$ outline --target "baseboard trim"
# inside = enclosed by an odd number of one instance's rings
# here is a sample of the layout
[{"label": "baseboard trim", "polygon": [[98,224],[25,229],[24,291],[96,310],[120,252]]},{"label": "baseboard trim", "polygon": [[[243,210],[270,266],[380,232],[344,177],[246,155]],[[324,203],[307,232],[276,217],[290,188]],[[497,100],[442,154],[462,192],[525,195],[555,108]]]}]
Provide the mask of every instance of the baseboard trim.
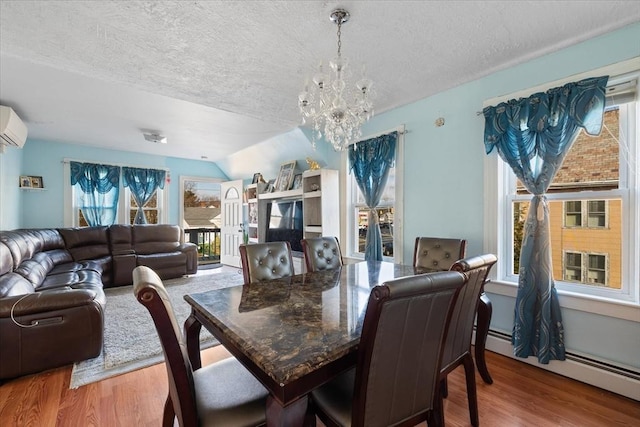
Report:
[{"label": "baseboard trim", "polygon": [[612,365],[599,362],[576,355],[567,355],[567,361],[551,361],[546,365],[538,363],[536,357],[521,358],[513,355],[513,349],[509,335],[494,331],[490,331],[486,344],[486,349],[536,367],[610,391],[640,402],[640,373]]}]

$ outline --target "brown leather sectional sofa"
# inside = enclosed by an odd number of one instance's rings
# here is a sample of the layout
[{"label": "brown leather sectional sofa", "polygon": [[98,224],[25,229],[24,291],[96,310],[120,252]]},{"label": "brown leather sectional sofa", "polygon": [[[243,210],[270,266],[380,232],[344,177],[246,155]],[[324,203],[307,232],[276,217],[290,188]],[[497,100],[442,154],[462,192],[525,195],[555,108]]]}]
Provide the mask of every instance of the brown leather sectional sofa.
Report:
[{"label": "brown leather sectional sofa", "polygon": [[132,270],[140,264],[153,268],[163,279],[179,277],[186,274],[194,274],[197,270],[197,246],[191,243],[181,243],[181,229],[174,225],[116,225],[108,227],[66,228],[60,229],[24,229],[0,232],[0,380],[11,378],[69,364],[98,356],[102,352],[103,336],[103,310],[106,300],[103,288],[132,284]]}]

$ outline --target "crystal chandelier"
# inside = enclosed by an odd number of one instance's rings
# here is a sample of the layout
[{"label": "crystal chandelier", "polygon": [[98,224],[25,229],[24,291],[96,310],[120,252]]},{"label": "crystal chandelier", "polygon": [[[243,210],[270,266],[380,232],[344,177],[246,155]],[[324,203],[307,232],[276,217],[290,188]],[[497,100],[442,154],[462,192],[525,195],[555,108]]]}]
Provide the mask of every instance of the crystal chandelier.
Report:
[{"label": "crystal chandelier", "polygon": [[309,123],[313,126],[312,145],[315,150],[315,141],[323,136],[330,143],[336,151],[342,151],[351,143],[358,140],[361,136],[361,126],[373,116],[373,105],[371,101],[374,97],[372,89],[372,81],[366,78],[364,65],[362,71],[362,77],[352,86],[347,83],[351,75],[347,59],[341,56],[341,32],[342,24],[348,21],[350,16],[348,11],[341,9],[336,9],[331,13],[330,18],[338,27],[337,32],[337,56],[328,63],[332,72],[330,76],[323,72],[322,63],[318,73],[313,76],[311,87],[308,81],[304,89],[299,96],[299,107],[302,114],[302,125]]}]

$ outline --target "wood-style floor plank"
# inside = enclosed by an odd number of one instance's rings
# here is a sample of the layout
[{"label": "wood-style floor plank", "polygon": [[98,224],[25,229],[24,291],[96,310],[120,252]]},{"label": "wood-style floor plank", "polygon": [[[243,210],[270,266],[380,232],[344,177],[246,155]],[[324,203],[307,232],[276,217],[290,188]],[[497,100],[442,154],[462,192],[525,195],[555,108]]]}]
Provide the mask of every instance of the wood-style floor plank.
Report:
[{"label": "wood-style floor plank", "polygon": [[[69,389],[71,366],[12,380],[0,386],[0,425],[22,427],[61,426],[161,426],[162,411],[168,388],[164,363],[85,386],[73,390]],[[494,385],[486,385],[477,375],[478,399],[481,426],[489,427],[525,427],[556,426],[571,427],[640,426],[640,402],[635,401],[543,370],[495,353],[487,352],[487,362],[494,381]],[[445,401],[445,419],[447,427],[470,426],[463,370],[458,369],[449,375],[449,396]],[[219,346],[203,352],[203,365],[228,356],[226,350]]]}]

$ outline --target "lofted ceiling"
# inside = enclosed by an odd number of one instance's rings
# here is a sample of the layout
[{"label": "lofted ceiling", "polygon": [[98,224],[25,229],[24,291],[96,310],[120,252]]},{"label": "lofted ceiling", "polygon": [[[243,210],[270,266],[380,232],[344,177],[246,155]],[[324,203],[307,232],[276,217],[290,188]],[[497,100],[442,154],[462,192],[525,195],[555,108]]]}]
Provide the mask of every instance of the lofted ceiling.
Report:
[{"label": "lofted ceiling", "polygon": [[[194,159],[220,160],[245,148],[300,126],[297,97],[307,77],[313,74],[320,62],[336,56],[336,26],[328,20],[332,10],[339,6],[348,9],[352,17],[342,28],[342,53],[355,65],[364,63],[377,91],[375,109],[378,114],[582,41],[640,21],[640,1],[189,1],[0,1],[0,104],[11,106],[28,126],[30,138]],[[143,131],[157,132],[167,137],[167,145],[146,142]]]}]

